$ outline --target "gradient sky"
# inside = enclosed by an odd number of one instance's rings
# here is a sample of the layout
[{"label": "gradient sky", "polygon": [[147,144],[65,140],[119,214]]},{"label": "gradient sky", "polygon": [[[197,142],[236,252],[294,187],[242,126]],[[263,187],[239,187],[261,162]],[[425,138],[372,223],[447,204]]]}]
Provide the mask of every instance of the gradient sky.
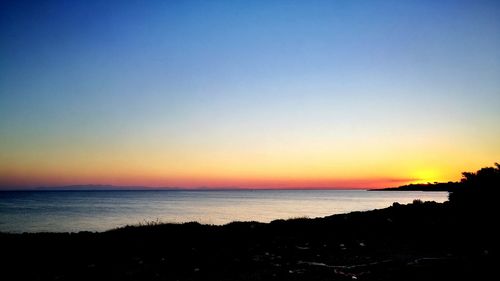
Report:
[{"label": "gradient sky", "polygon": [[500,160],[500,2],[496,1],[174,1],[13,1],[0,1],[0,184],[3,188],[87,184],[199,187],[351,187],[355,188],[393,186],[414,182],[458,180],[462,171],[474,171]]}]

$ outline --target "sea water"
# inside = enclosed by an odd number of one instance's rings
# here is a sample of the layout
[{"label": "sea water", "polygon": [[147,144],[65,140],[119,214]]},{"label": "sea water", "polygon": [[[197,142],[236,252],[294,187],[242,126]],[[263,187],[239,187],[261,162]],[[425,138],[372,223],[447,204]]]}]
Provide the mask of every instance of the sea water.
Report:
[{"label": "sea water", "polygon": [[373,191],[357,190],[242,190],[194,191],[169,190],[155,191],[0,191],[0,232],[57,232],[102,231],[124,226],[162,222],[174,222],[178,223],[194,221],[206,224],[224,224],[234,221],[248,221],[269,222],[273,220],[303,217],[315,218],[336,214],[376,209],[388,207],[394,202],[405,204],[415,200],[443,202],[447,200],[448,192]]}]

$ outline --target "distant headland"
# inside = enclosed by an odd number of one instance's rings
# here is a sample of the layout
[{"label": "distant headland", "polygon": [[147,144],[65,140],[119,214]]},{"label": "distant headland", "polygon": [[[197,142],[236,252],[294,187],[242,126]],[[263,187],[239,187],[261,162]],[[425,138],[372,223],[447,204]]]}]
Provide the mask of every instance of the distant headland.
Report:
[{"label": "distant headland", "polygon": [[454,191],[460,184],[460,182],[453,182],[449,181],[451,182],[442,183],[438,182],[421,184],[410,184],[397,187],[384,188],[380,189],[370,189],[370,191],[418,191],[437,192],[441,192],[445,191],[450,192]]}]

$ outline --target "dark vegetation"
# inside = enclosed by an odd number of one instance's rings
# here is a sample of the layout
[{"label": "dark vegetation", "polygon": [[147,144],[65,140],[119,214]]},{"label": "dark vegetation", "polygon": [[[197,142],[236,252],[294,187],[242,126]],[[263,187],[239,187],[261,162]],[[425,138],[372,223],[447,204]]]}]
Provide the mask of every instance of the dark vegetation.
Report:
[{"label": "dark vegetation", "polygon": [[464,172],[462,180],[450,194],[449,199],[453,204],[467,209],[471,211],[484,211],[496,209],[496,205],[498,205],[498,197],[500,194],[500,164],[495,162],[495,167],[489,167],[483,168],[474,173],[470,172]]},{"label": "dark vegetation", "polygon": [[102,233],[76,233],[0,234],[1,264],[0,279],[6,280],[236,280],[497,280],[499,230],[495,204],[500,186],[500,168],[497,163],[494,168],[484,168],[475,173],[466,173],[458,188],[451,193],[449,202],[441,203],[416,201],[408,205],[395,204],[389,208],[365,212],[358,212],[315,219],[278,220],[268,224],[252,222],[237,222],[222,226],[201,225],[197,223],[175,224],[154,224],[116,229]]},{"label": "dark vegetation", "polygon": [[[450,201],[461,204],[478,204],[481,206],[490,206],[490,204],[484,204],[486,200],[496,200],[495,197],[499,195],[500,191],[499,182],[500,184],[500,164],[496,162],[494,167],[486,167],[481,169],[476,172],[466,172],[462,173],[462,178],[460,182],[452,182],[440,183],[438,182],[422,184],[410,184],[397,187],[380,189],[374,189],[371,191],[445,191],[450,192]],[[495,203],[491,201],[488,203]]]}]

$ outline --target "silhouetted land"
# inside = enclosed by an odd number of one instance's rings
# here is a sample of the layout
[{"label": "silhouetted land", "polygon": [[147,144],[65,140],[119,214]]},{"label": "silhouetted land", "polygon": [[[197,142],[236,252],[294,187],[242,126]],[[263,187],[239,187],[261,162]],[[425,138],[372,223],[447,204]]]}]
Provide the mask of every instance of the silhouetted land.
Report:
[{"label": "silhouetted land", "polygon": [[403,185],[403,186],[387,188],[377,189],[372,189],[369,191],[425,191],[432,192],[443,191],[452,192],[461,184],[458,182],[449,182],[443,183],[435,182],[437,183],[415,184]]},{"label": "silhouetted land", "polygon": [[495,203],[497,199],[500,180],[500,167],[485,168],[475,173],[465,173],[459,189],[452,192],[448,203],[423,202],[417,201],[408,205],[395,204],[389,208],[365,212],[358,212],[315,219],[278,220],[268,224],[251,222],[233,223],[223,226],[200,225],[196,223],[152,225],[122,228],[102,233],[78,233],[0,234],[2,280],[91,280],[95,279],[116,280],[475,280],[496,280],[497,252],[499,234]]}]

